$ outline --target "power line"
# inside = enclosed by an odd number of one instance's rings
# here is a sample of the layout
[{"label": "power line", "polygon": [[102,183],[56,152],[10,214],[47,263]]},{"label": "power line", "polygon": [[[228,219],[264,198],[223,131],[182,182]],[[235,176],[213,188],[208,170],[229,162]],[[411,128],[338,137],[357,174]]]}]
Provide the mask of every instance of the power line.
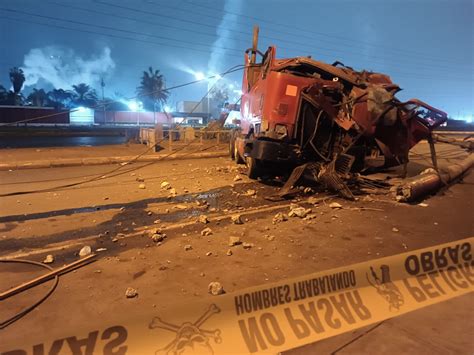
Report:
[{"label": "power line", "polygon": [[[69,19],[68,20],[50,16],[42,15],[37,14],[24,11],[2,8],[0,10],[20,14],[25,14],[31,16],[38,17],[46,19],[66,22],[80,25],[85,26],[90,26],[103,29],[121,32],[155,38],[159,39],[170,40],[175,42],[179,42],[187,44],[203,46],[207,47],[210,45],[206,43],[200,43],[177,39],[169,37],[162,36],[133,31],[116,28],[102,25],[97,25]],[[221,49],[235,51],[241,53],[238,49],[222,47],[215,47]]]},{"label": "power line", "polygon": [[[430,67],[435,68],[438,72],[440,69],[452,69],[452,66],[449,67],[435,64],[426,64],[427,58],[423,58],[423,63],[417,64],[404,57],[399,57],[396,59],[388,58],[377,56],[358,53],[345,50],[311,45],[313,46],[311,48],[317,49],[319,54],[320,53],[327,56],[334,57],[334,53],[337,52],[347,55],[362,57],[367,59],[371,59],[371,62],[387,65],[386,61],[391,61],[395,64],[399,64],[401,60],[408,60],[410,65],[425,68]],[[186,23],[190,23],[198,26],[202,26],[215,29],[215,26],[173,16],[160,14],[155,12],[141,10],[120,5],[112,4],[107,2],[95,0],[96,3],[112,7],[143,14],[152,15],[163,18],[172,19]],[[302,49],[307,50],[308,48],[308,43],[282,39],[281,38],[264,35],[260,35],[260,38],[295,45],[301,46]],[[253,33],[239,30],[233,30],[232,33],[241,34],[252,36]],[[189,10],[180,9],[172,6],[159,4],[160,6],[190,13]],[[300,49],[288,47],[278,46],[281,49],[291,51],[300,51]],[[216,17],[203,14],[200,15],[202,16],[214,19]],[[382,62],[372,61],[373,58],[382,60]],[[242,39],[235,37],[232,38],[242,42]],[[313,37],[302,36],[310,39],[314,41]],[[195,32],[201,34],[210,35],[202,32]],[[277,31],[281,33],[288,34],[288,32]],[[168,27],[168,25],[159,25],[163,27]],[[301,38],[301,33],[297,35]],[[450,71],[446,71],[446,73],[450,73]],[[231,38],[233,37],[223,37],[226,38]],[[111,16],[115,15],[109,14]]]},{"label": "power line", "polygon": [[[245,15],[237,12],[227,11],[223,9],[219,10],[214,7],[207,5],[202,4],[198,4],[190,0],[183,0],[187,3],[199,7],[219,12],[222,11],[222,12],[249,19],[273,25],[282,26],[286,28],[290,27],[302,32],[308,33],[314,35],[314,34],[330,38],[334,38],[352,43],[357,42],[366,45],[382,48],[385,50],[389,50],[396,53],[399,52],[420,56],[421,56],[424,61],[429,60],[440,61],[457,65],[461,64],[449,60],[437,59],[427,57],[425,53],[418,52],[399,48],[389,47],[364,41],[359,40],[355,40],[351,38],[329,34],[312,30],[311,31],[300,27],[287,24],[270,21],[261,17],[251,16]],[[301,34],[292,34],[286,31],[286,34],[301,36]],[[306,36],[304,38],[313,39],[313,37]],[[169,7],[169,5],[164,5],[160,4],[160,6],[165,6]]]},{"label": "power line", "polygon": [[[14,18],[4,16],[0,16],[0,18],[8,20],[31,24],[41,25],[42,26],[62,29],[66,30],[86,33],[96,35],[114,38],[118,39],[122,39],[131,41],[157,45],[161,46],[184,49],[191,51],[206,53],[208,54],[210,52],[207,50],[195,48],[186,46],[182,46],[171,44],[146,40],[142,39],[126,37],[118,35],[98,32],[84,29],[65,27],[61,25],[48,23],[36,22],[32,20],[28,19],[29,20],[24,19]],[[223,55],[235,58],[241,58],[241,56],[234,55],[226,53],[222,53]]]}]

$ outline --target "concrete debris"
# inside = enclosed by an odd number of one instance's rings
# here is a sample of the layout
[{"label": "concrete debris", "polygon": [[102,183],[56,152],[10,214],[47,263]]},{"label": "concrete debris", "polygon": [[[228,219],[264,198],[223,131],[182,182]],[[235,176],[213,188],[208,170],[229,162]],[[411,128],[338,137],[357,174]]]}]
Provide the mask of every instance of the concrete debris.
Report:
[{"label": "concrete debris", "polygon": [[212,235],[212,231],[211,229],[207,227],[208,228],[204,228],[201,232],[201,235],[204,236],[208,236]]},{"label": "concrete debris", "polygon": [[303,218],[307,216],[312,211],[311,208],[307,209],[304,208],[296,205],[292,205],[290,208],[290,212],[288,214],[289,217],[296,217]]},{"label": "concrete debris", "polygon": [[309,187],[305,187],[307,188],[304,188],[303,192],[306,194],[310,194],[314,192],[315,191],[311,188]]},{"label": "concrete debris", "polygon": [[235,224],[243,224],[243,222],[241,218],[241,215],[235,215],[231,216],[231,221]]},{"label": "concrete debris", "polygon": [[210,251],[206,253],[206,256],[211,256],[212,254],[212,252]]},{"label": "concrete debris", "polygon": [[155,220],[153,220],[155,221],[152,223],[157,224],[161,223],[161,220],[159,219]]},{"label": "concrete debris", "polygon": [[245,194],[247,196],[255,196],[257,193],[257,191],[253,189],[248,189]]},{"label": "concrete debris", "polygon": [[112,242],[116,243],[114,242],[118,242],[119,239],[115,237],[116,238],[112,238]]},{"label": "concrete debris", "polygon": [[100,248],[96,249],[96,252],[100,252],[107,251],[107,248]]},{"label": "concrete debris", "polygon": [[44,264],[50,264],[54,262],[54,256],[50,254],[48,255],[47,255],[43,261]]},{"label": "concrete debris", "polygon": [[307,203],[312,204],[314,205],[319,203],[321,200],[319,198],[312,196],[307,199]]},{"label": "concrete debris", "polygon": [[395,227],[393,227],[392,230],[392,232],[399,232],[399,229]]},{"label": "concrete debris", "polygon": [[177,194],[177,192],[175,188],[170,188],[172,189],[169,189],[170,196],[175,197]]},{"label": "concrete debris", "polygon": [[188,206],[183,204],[179,204],[173,207],[176,209],[182,210],[186,210],[188,207]]},{"label": "concrete debris", "polygon": [[249,249],[253,247],[254,245],[255,244],[244,242],[243,241],[242,245],[244,249]]},{"label": "concrete debris", "polygon": [[287,221],[288,218],[287,218],[286,214],[282,213],[283,212],[279,212],[273,217],[272,222],[274,224],[276,224],[285,221]]},{"label": "concrete debris", "polygon": [[242,179],[242,177],[238,175],[236,175],[233,180],[235,182],[243,180]]},{"label": "concrete debris", "polygon": [[146,185],[143,183],[142,183],[138,185],[138,188],[141,189],[146,189]]},{"label": "concrete debris", "polygon": [[138,296],[138,291],[135,289],[131,287],[128,287],[125,292],[126,299],[127,298],[134,298]]},{"label": "concrete debris", "polygon": [[79,256],[82,257],[89,255],[92,253],[91,247],[89,246],[84,246],[79,252]]},{"label": "concrete debris", "polygon": [[317,216],[318,215],[314,213],[310,213],[312,214],[308,214],[305,218],[304,216],[303,220],[311,220],[316,218]]},{"label": "concrete debris", "polygon": [[232,256],[233,254],[232,250],[230,249],[228,249],[226,253],[227,256]]},{"label": "concrete debris", "polygon": [[163,181],[160,185],[162,189],[170,189],[171,187],[170,183],[166,181]]},{"label": "concrete debris", "polygon": [[235,236],[231,236],[230,238],[229,236],[229,246],[235,246],[241,244],[242,244],[240,237]]},{"label": "concrete debris", "polygon": [[333,202],[329,204],[329,207],[333,209],[342,209],[342,205],[336,202]]},{"label": "concrete debris", "polygon": [[419,203],[418,206],[423,207],[428,207],[429,205],[425,203]]},{"label": "concrete debris", "polygon": [[224,289],[220,282],[211,282],[208,286],[208,292],[211,294],[215,296],[220,295],[225,293]]},{"label": "concrete debris", "polygon": [[198,222],[205,224],[209,223],[209,220],[207,216],[205,215],[200,215],[198,219]]},{"label": "concrete debris", "polygon": [[156,233],[152,235],[151,236],[152,241],[156,243],[161,242],[163,242],[166,237],[166,234],[158,233]]},{"label": "concrete debris", "polygon": [[148,211],[147,214],[149,216],[150,216],[154,213],[152,211]]},{"label": "concrete debris", "polygon": [[185,251],[188,251],[193,249],[192,246],[193,245],[187,244],[189,245],[185,245],[184,248]]},{"label": "concrete debris", "polygon": [[268,241],[272,241],[275,240],[275,236],[273,235],[266,235],[264,236]]}]

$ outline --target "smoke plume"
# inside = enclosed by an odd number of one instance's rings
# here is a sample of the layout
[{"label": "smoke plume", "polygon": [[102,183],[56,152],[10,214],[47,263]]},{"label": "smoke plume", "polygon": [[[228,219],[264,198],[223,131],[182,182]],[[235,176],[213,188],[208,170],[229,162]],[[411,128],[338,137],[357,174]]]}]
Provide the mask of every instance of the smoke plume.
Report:
[{"label": "smoke plume", "polygon": [[221,48],[224,47],[232,47],[229,38],[238,25],[236,22],[238,16],[232,13],[240,13],[242,6],[242,0],[226,0],[225,2],[224,9],[225,13],[217,29],[218,38],[214,43],[212,48],[211,55],[208,65],[209,71],[214,73],[222,71],[223,67],[222,68],[223,57],[227,50]]},{"label": "smoke plume", "polygon": [[77,55],[72,49],[55,46],[49,46],[41,48],[36,48],[32,49],[25,55],[23,69],[26,77],[25,86],[37,85],[38,81],[50,83],[55,88],[70,89],[72,85],[80,83],[85,83],[93,87],[98,87],[102,76],[109,74],[114,69],[115,64],[111,57],[111,53],[110,48],[105,47],[102,52],[85,59]]}]

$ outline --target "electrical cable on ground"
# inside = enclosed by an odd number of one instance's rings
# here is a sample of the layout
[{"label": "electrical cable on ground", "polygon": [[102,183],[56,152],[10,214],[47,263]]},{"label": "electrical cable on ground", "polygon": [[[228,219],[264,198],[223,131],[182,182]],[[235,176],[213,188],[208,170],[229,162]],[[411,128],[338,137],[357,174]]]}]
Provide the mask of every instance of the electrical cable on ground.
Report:
[{"label": "electrical cable on ground", "polygon": [[[43,302],[53,293],[57,286],[59,282],[59,276],[55,274],[54,280],[52,285],[44,296],[39,299],[38,301],[22,310],[18,313],[4,321],[0,322],[0,329],[3,329],[10,325],[24,316],[30,312]],[[29,264],[38,266],[43,267],[51,271],[54,269],[45,264],[38,262],[28,260],[18,259],[0,259],[0,263],[18,263]]]}]

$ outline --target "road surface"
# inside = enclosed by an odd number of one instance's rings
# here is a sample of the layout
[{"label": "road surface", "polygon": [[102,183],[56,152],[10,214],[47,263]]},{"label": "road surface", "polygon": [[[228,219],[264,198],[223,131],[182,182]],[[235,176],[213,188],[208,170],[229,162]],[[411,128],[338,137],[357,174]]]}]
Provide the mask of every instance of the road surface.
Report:
[{"label": "road surface", "polygon": [[[396,203],[391,195],[360,195],[355,203],[334,197],[311,206],[305,203],[309,195],[302,194],[293,201],[312,209],[313,219],[293,218],[289,221],[273,224],[272,219],[278,211],[288,212],[291,201],[269,202],[263,198],[277,191],[279,185],[252,181],[245,176],[245,170],[226,158],[196,160],[164,161],[143,168],[138,164],[123,166],[100,166],[11,171],[0,172],[0,194],[5,195],[0,201],[0,257],[17,257],[40,261],[49,253],[55,257],[54,267],[73,261],[82,247],[105,248],[97,262],[61,277],[60,285],[49,299],[32,313],[2,331],[2,341],[13,342],[21,334],[40,335],[47,325],[49,335],[61,334],[64,326],[88,324],[96,317],[105,317],[112,312],[126,312],[131,315],[144,309],[154,312],[176,303],[184,303],[208,298],[207,287],[212,280],[222,282],[226,292],[390,255],[472,236],[472,192],[473,176],[469,175],[464,180],[425,200],[426,207]],[[473,299],[471,295],[388,321],[350,345],[345,346],[357,333],[344,334],[288,353],[330,353],[341,347],[340,353],[404,353],[410,347],[420,353],[442,354],[448,352],[471,353],[472,326],[456,329],[454,316],[464,314],[472,319]],[[0,289],[4,290],[42,273],[28,266],[1,265]],[[33,291],[6,300],[0,309],[0,319],[4,319],[28,304],[47,288],[44,284]],[[421,143],[412,156],[409,173],[414,176],[429,165],[428,145]],[[441,164],[450,164],[467,155],[458,148],[439,146]],[[232,248],[232,256],[227,256],[229,236],[236,236],[253,245],[250,249]],[[152,242],[147,231],[161,227],[168,237],[161,243]],[[123,295],[127,287],[137,288],[140,296],[129,300]],[[237,226],[224,217],[239,213],[244,223]],[[203,214],[212,221],[205,225],[195,221]],[[338,211],[328,207],[333,200],[344,207]],[[171,190],[160,187],[166,181],[177,192],[172,197]],[[212,236],[201,236],[204,227],[212,228]],[[328,197],[330,193],[320,191],[315,196]],[[185,245],[192,245],[192,250],[185,251]],[[400,169],[390,172],[395,176]]]}]

